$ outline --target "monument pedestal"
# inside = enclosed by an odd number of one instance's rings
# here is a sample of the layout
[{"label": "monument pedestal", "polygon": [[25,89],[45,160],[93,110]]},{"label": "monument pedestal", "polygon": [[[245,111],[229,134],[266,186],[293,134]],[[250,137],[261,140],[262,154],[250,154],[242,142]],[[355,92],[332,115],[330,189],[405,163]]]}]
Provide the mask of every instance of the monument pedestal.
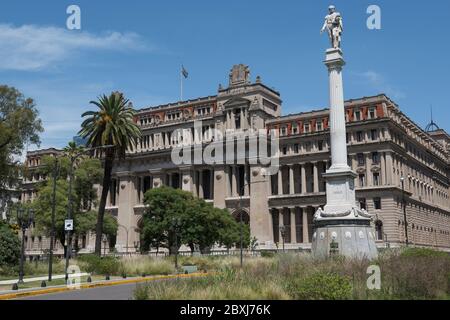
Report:
[{"label": "monument pedestal", "polygon": [[371,225],[372,217],[364,210],[359,209],[356,205],[355,187],[354,182],[356,175],[347,164],[346,126],[342,77],[342,68],[345,64],[341,48],[327,49],[325,63],[329,72],[330,106],[330,131],[332,166],[323,176],[326,180],[326,187],[327,203],[323,210],[319,209],[314,216],[315,231],[313,235],[312,248],[313,256],[317,258],[325,258],[332,255],[341,255],[353,258],[364,258],[373,259],[377,257],[374,231]]}]

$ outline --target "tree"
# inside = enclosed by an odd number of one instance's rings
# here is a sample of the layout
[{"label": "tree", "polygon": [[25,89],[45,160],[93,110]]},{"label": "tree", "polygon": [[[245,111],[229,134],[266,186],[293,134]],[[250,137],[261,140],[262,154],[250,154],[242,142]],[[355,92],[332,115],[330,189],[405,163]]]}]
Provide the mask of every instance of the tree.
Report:
[{"label": "tree", "polygon": [[19,261],[20,257],[20,241],[18,235],[12,229],[9,225],[4,222],[0,220],[0,267],[9,267],[17,265]]},{"label": "tree", "polygon": [[[64,221],[67,217],[68,195],[68,177],[70,165],[70,159],[66,156],[57,158],[50,156],[42,158],[42,164],[39,172],[52,178],[52,179],[42,182],[38,189],[38,198],[31,204],[36,211],[36,224],[38,232],[41,232],[46,235],[50,235],[52,225],[51,216],[53,186],[53,171],[55,166],[55,161],[58,161],[59,167],[59,176],[57,180],[56,195],[55,225],[56,237],[63,245],[65,242]],[[74,170],[74,175],[72,197],[74,228],[75,246],[78,242],[77,239],[96,229],[96,220],[97,212],[91,209],[97,205],[97,191],[94,185],[102,182],[102,170],[100,160],[83,157],[79,159]],[[108,214],[105,217],[104,222],[105,226],[104,233],[111,237],[115,236],[117,229],[117,223],[115,218]]]},{"label": "tree", "polygon": [[[152,247],[164,247],[169,249],[170,253],[173,253],[176,247],[174,242],[175,234],[174,221],[179,221],[179,226],[177,233],[178,247],[182,244],[187,244],[193,252],[196,244],[200,247],[201,252],[205,253],[215,244],[223,245],[229,248],[236,245],[240,242],[240,226],[226,209],[215,208],[210,204],[201,199],[194,197],[191,193],[177,189],[165,187],[148,190],[143,198],[147,208],[142,218],[141,242],[146,250]],[[244,230],[244,242],[248,247],[249,239],[249,233],[247,225]]]},{"label": "tree", "polygon": [[141,136],[141,130],[134,120],[135,112],[129,100],[125,99],[122,93],[114,92],[109,96],[104,95],[97,101],[91,101],[99,110],[85,112],[81,117],[87,117],[82,124],[82,128],[79,133],[84,138],[88,139],[87,144],[91,147],[114,146],[97,153],[103,157],[104,163],[104,170],[101,195],[97,219],[95,251],[96,255],[101,255],[101,245],[103,230],[102,231],[107,197],[110,187],[113,162],[116,157],[123,158],[127,150],[133,150]]},{"label": "tree", "polygon": [[28,143],[39,145],[40,142],[39,135],[43,130],[41,121],[38,117],[38,113],[34,101],[30,98],[25,98],[17,89],[2,85],[0,88],[0,205],[9,202],[11,194],[10,189],[19,185],[19,180],[21,175],[22,167],[18,160],[19,157]]}]

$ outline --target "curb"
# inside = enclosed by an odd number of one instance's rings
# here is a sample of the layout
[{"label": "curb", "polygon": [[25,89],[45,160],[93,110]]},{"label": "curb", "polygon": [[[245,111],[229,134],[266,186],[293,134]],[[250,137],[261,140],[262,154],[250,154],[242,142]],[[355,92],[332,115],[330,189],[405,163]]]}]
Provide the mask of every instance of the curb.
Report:
[{"label": "curb", "polygon": [[114,286],[119,285],[135,283],[139,283],[158,280],[163,280],[181,278],[187,278],[202,277],[210,275],[206,273],[193,273],[191,274],[167,275],[148,277],[141,277],[132,279],[122,280],[115,280],[106,282],[102,282],[86,284],[81,284],[79,289],[68,288],[67,286],[61,287],[57,287],[32,291],[19,292],[0,295],[0,300],[8,300],[26,297],[28,297],[70,291],[78,290],[89,289],[100,287]]}]

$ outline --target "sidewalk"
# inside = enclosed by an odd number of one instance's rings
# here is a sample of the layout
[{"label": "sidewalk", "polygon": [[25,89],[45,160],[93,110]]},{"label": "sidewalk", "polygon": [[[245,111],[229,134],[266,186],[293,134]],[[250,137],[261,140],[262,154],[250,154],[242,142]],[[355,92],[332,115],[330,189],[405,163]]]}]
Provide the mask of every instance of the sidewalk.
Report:
[{"label": "sidewalk", "polygon": [[[25,278],[23,279],[24,283],[36,282],[45,280],[46,281],[48,280],[48,276],[40,276],[42,277],[29,278]],[[0,281],[0,286],[5,285],[11,285],[18,282],[18,279],[14,279],[10,280],[6,280]],[[85,273],[82,273],[78,274],[71,274],[69,275],[71,278],[79,276],[81,277],[85,276],[89,276],[91,274]],[[65,277],[65,275],[54,275],[53,274],[52,279],[56,280],[57,279],[64,279]]]}]

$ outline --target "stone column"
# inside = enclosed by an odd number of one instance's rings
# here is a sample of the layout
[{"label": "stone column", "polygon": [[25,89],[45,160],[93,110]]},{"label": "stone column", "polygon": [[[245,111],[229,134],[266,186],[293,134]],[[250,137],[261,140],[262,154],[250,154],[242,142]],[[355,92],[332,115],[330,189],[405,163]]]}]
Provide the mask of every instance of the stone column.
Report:
[{"label": "stone column", "polygon": [[250,177],[251,187],[250,212],[251,212],[250,227],[252,236],[256,237],[259,246],[266,246],[271,247],[269,242],[273,243],[272,234],[272,221],[268,205],[267,180],[269,177],[261,173],[261,167],[252,167]]},{"label": "stone column", "polygon": [[327,59],[325,62],[328,68],[329,74],[329,84],[330,106],[330,116],[329,120],[330,124],[331,149],[332,165],[331,169],[340,169],[349,170],[347,162],[346,124],[345,117],[342,74],[342,68],[345,64],[345,63],[342,57],[342,53],[340,49],[327,51]]},{"label": "stone column", "polygon": [[301,192],[302,194],[306,194],[307,193],[306,176],[306,167],[305,169],[306,164],[301,164]]},{"label": "stone column", "polygon": [[297,244],[296,229],[296,219],[295,221],[296,208],[294,207],[292,208],[290,208],[291,222],[291,243],[295,244],[296,242]]},{"label": "stone column", "polygon": [[318,164],[319,163],[315,162],[313,164],[314,185],[313,189],[314,193],[318,193],[319,191],[319,183],[318,168]]},{"label": "stone column", "polygon": [[278,195],[283,195],[283,184],[282,171],[282,167],[281,165],[278,171]]},{"label": "stone column", "polygon": [[227,188],[227,180],[228,178],[225,170],[226,168],[227,167],[221,165],[219,166],[215,166],[215,170],[213,175],[214,185],[213,183],[214,190],[213,194],[214,200],[214,206],[220,208],[225,208],[226,206],[225,202],[225,198],[229,196],[229,194]]},{"label": "stone column", "polygon": [[193,178],[192,172],[189,168],[183,169],[185,168],[181,169],[181,173],[180,175],[181,180],[180,182],[182,186],[182,190],[190,192],[193,192],[194,183]]},{"label": "stone column", "polygon": [[232,166],[232,183],[231,187],[232,195],[230,196],[234,197],[238,196],[237,185],[237,168],[236,166]]},{"label": "stone column", "polygon": [[385,185],[386,183],[386,165],[385,156],[384,152],[380,152],[380,165],[381,169],[380,178],[381,178],[380,185]]},{"label": "stone column", "polygon": [[308,218],[307,207],[301,207],[302,215],[302,219],[303,237],[303,242],[304,244],[309,243],[309,235],[308,222]]},{"label": "stone column", "polygon": [[295,194],[295,190],[294,175],[294,165],[289,165],[289,187],[290,193],[291,195]]},{"label": "stone column", "polygon": [[250,189],[250,185],[248,184],[250,172],[249,173],[250,169],[249,166],[245,165],[244,166],[244,196],[249,196]]},{"label": "stone column", "polygon": [[373,178],[371,168],[371,160],[370,153],[366,153],[365,155],[366,173],[366,179],[367,183],[366,183],[368,187],[374,186],[373,185]]},{"label": "stone column", "polygon": [[[128,246],[130,252],[133,243],[137,238],[137,234],[133,231],[136,224],[136,219],[134,209],[134,207],[137,203],[135,193],[136,195],[136,177],[128,172],[118,173],[120,179],[119,186],[120,192],[117,201],[118,211],[118,215],[117,219],[119,224],[124,226],[128,229],[130,229],[128,236]],[[122,252],[126,251],[127,238],[124,228],[119,228],[117,232],[117,246]]]},{"label": "stone column", "polygon": [[236,129],[235,126],[235,117],[234,110],[230,110],[231,122],[231,129]]}]

